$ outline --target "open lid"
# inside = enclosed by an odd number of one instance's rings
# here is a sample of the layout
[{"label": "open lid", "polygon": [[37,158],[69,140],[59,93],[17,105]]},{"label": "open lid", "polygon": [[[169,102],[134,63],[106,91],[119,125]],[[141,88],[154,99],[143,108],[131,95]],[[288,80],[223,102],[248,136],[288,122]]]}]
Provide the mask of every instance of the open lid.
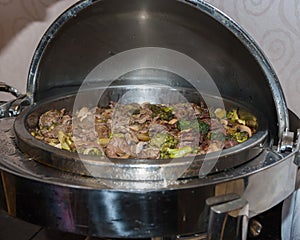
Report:
[{"label": "open lid", "polygon": [[[289,129],[287,106],[277,77],[272,67],[260,49],[251,37],[235,22],[214,7],[203,1],[147,0],[131,0],[121,1],[113,0],[93,1],[87,0],[78,2],[60,16],[51,26],[42,38],[33,58],[27,82],[27,93],[32,103],[37,103],[50,97],[58,97],[78,90],[88,76],[92,73],[99,72],[99,65],[107,62],[125,52],[138,49],[149,50],[140,54],[137,62],[136,55],[130,55],[121,64],[127,64],[128,68],[122,68],[120,63],[108,65],[109,69],[104,70],[112,73],[108,78],[113,78],[124,75],[133,70],[141,68],[161,68],[177,74],[181,76],[187,74],[191,77],[190,81],[203,81],[201,92],[210,92],[209,87],[201,77],[208,76],[212,79],[221,96],[252,106],[267,117],[271,137],[276,142],[280,139],[285,129]],[[169,58],[170,61],[162,61],[164,54],[157,55],[152,53],[160,49],[169,50],[190,59],[201,67],[202,75],[198,75],[194,67],[187,71],[190,62]],[[103,76],[98,77],[100,82],[105,80]]]}]

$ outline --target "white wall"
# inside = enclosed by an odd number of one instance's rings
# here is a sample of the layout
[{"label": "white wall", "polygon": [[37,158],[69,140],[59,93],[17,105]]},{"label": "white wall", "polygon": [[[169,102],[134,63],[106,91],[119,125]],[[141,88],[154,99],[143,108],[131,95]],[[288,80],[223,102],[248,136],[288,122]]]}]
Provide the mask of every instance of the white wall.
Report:
[{"label": "white wall", "polygon": [[[216,6],[236,21],[256,40],[271,62],[279,78],[287,100],[289,108],[300,116],[300,0],[209,0],[209,2]],[[72,0],[0,0],[0,81],[4,81],[12,85],[25,92],[27,74],[33,53],[41,37],[51,22],[61,13],[67,8],[77,1]]]}]

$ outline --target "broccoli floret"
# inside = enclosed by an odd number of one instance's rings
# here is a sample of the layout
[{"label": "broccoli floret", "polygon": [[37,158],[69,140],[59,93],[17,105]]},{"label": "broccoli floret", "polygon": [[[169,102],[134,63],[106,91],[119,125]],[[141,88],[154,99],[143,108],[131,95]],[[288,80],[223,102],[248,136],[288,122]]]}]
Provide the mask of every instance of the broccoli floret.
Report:
[{"label": "broccoli floret", "polygon": [[224,141],[225,139],[225,134],[219,131],[214,131],[210,133],[209,139],[211,140]]},{"label": "broccoli floret", "polygon": [[152,104],[150,104],[149,107],[150,109],[153,113],[153,117],[157,117],[157,116],[162,120],[170,121],[171,120],[174,118],[173,109],[173,108],[165,106],[160,106]]},{"label": "broccoli floret", "polygon": [[184,119],[180,119],[177,123],[177,128],[181,131],[186,129],[190,129],[199,130],[200,133],[204,135],[206,135],[208,132],[210,128],[209,124],[208,124],[204,122],[199,119],[193,121],[189,121]]},{"label": "broccoli floret", "polygon": [[160,158],[170,158],[169,150],[172,149],[176,149],[177,143],[178,145],[178,141],[173,135],[167,134],[166,134],[163,140],[164,140],[162,144],[160,146]]},{"label": "broccoli floret", "polygon": [[154,147],[158,148],[162,148],[161,147],[164,143],[166,139],[166,134],[162,133],[158,133],[156,134],[152,137],[151,138],[149,144]]},{"label": "broccoli floret", "polygon": [[233,136],[237,141],[237,142],[241,143],[247,140],[248,138],[248,133],[246,132],[236,132]]},{"label": "broccoli floret", "polygon": [[174,118],[173,112],[173,108],[167,107],[163,107],[162,110],[163,112],[160,117],[161,117],[162,120],[170,121],[171,120]]},{"label": "broccoli floret", "polygon": [[246,121],[242,119],[241,120],[238,114],[238,110],[237,109],[233,109],[229,111],[228,110],[227,116],[226,114],[227,119],[233,122],[237,122],[244,125],[246,124]]},{"label": "broccoli floret", "polygon": [[161,152],[161,158],[176,158],[183,157],[189,153],[193,152],[193,151],[192,147],[188,146],[185,147],[184,147],[177,149],[165,148],[164,151]]},{"label": "broccoli floret", "polygon": [[160,151],[160,159],[167,159],[171,157],[169,157],[168,148],[162,148]]},{"label": "broccoli floret", "polygon": [[181,131],[187,129],[193,129],[197,128],[197,124],[196,126],[195,122],[192,122],[184,119],[180,119],[177,123],[177,128]]},{"label": "broccoli floret", "polygon": [[149,143],[151,146],[163,149],[163,148],[167,147],[168,148],[175,148],[178,143],[178,141],[173,135],[169,134],[161,133],[156,133],[151,139]]},{"label": "broccoli floret", "polygon": [[173,135],[167,134],[166,137],[165,141],[163,145],[163,147],[174,148],[177,146],[178,142],[178,141]]},{"label": "broccoli floret", "polygon": [[233,109],[229,111],[228,111],[226,116],[228,120],[230,120],[234,122],[238,120],[239,118],[237,111],[237,109]]},{"label": "broccoli floret", "polygon": [[245,121],[245,125],[247,125],[249,127],[256,129],[258,126],[257,119],[254,115],[247,111],[243,109],[239,109],[238,114],[240,119]]},{"label": "broccoli floret", "polygon": [[210,129],[209,123],[208,125],[206,122],[205,122],[198,120],[199,131],[202,135],[206,135]]}]

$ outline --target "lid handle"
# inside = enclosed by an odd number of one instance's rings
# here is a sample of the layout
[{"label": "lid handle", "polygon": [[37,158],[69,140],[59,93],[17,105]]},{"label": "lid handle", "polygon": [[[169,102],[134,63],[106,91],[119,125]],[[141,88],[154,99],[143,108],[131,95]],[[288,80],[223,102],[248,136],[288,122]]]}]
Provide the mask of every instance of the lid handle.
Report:
[{"label": "lid handle", "polygon": [[10,117],[14,117],[18,115],[22,110],[24,107],[29,105],[30,104],[30,100],[28,98],[26,94],[23,94],[19,92],[16,88],[9,85],[3,82],[0,82],[0,92],[6,92],[12,94],[12,95],[17,98],[9,101],[0,101],[0,118]]}]

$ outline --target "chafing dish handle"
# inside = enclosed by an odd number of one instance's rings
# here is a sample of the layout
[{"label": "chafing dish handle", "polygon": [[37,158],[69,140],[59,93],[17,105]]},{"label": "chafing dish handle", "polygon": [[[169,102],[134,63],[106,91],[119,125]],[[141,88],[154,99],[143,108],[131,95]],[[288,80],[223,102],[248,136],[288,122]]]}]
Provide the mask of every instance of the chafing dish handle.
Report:
[{"label": "chafing dish handle", "polygon": [[[228,200],[220,204],[212,205],[210,208],[208,227],[208,240],[224,240],[228,239],[235,240],[247,240],[248,220],[248,216],[249,206],[247,201],[239,197],[237,199],[236,195],[230,200],[231,196],[224,195],[220,197],[224,197]],[[221,198],[217,197],[215,198]]]},{"label": "chafing dish handle", "polygon": [[7,83],[1,82],[0,83],[0,91],[5,92],[11,93],[13,96],[18,97],[21,95],[22,95],[17,89],[11,86],[6,84]]},{"label": "chafing dish handle", "polygon": [[30,104],[30,100],[28,98],[26,94],[24,94],[20,93],[17,89],[3,82],[0,82],[0,92],[6,92],[12,94],[12,95],[17,98],[10,101],[0,101],[0,118],[10,117],[14,117],[18,115],[21,112],[24,107]]}]

